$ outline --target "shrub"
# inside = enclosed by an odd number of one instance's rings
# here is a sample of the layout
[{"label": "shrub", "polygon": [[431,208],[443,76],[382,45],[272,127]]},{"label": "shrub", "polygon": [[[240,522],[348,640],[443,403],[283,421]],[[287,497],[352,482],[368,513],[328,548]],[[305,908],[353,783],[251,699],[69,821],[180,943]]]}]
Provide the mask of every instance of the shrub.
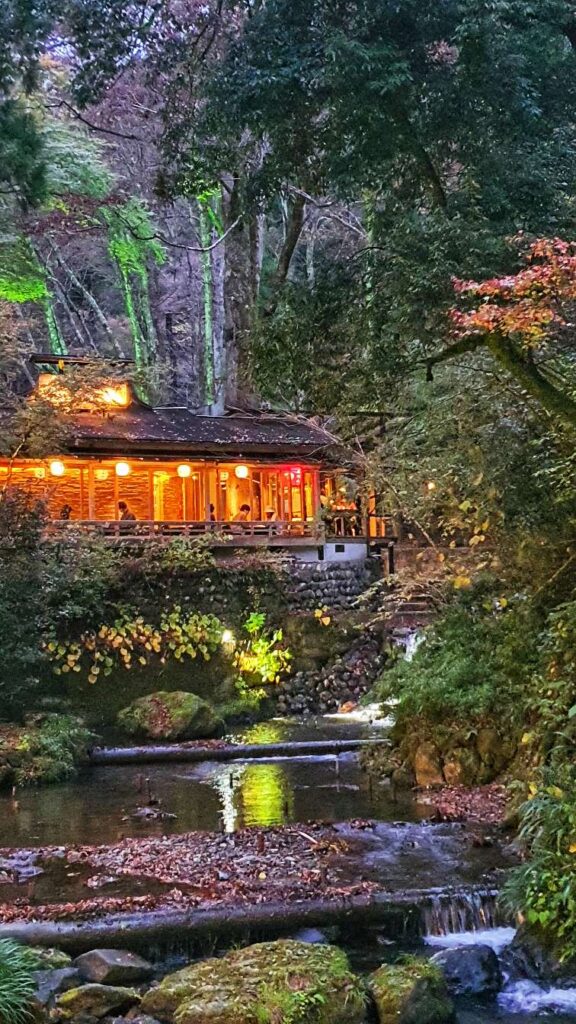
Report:
[{"label": "shrub", "polygon": [[33,977],[33,972],[38,969],[37,957],[34,952],[8,939],[2,939],[0,943],[0,1021],[4,1024],[27,1024],[32,1020],[31,1001],[35,991],[35,981]]},{"label": "shrub", "polygon": [[94,738],[79,719],[69,715],[54,714],[39,717],[36,723],[33,718],[28,720],[28,724],[20,734],[17,750],[21,756],[16,771],[16,782],[21,785],[40,782],[45,783],[58,782],[74,774],[80,763],[86,759],[87,751]]},{"label": "shrub", "polygon": [[237,690],[249,704],[257,705],[266,694],[265,685],[280,682],[281,677],[290,671],[291,653],[283,642],[283,631],[279,629],[267,629],[265,614],[258,612],[252,612],[244,624],[244,628],[247,638],[240,641],[234,656],[234,665],[238,671]]},{"label": "shrub", "polygon": [[134,609],[124,608],[111,623],[104,623],[97,629],[86,631],[75,641],[59,640],[53,634],[45,643],[45,649],[57,675],[81,672],[84,668],[90,683],[95,683],[100,675],[109,676],[116,667],[130,668],[147,665],[155,659],[162,664],[172,657],[177,660],[200,657],[207,661],[222,643],[223,625],[217,617],[184,610],[180,605],[176,605],[161,613],[158,626],[148,623]]},{"label": "shrub", "polygon": [[459,597],[427,632],[425,640],[418,648],[410,662],[400,660],[381,677],[375,694],[381,699],[398,698],[397,718],[399,722],[422,717],[434,722],[466,722],[498,717],[520,725],[525,705],[522,697],[527,680],[537,661],[536,630],[526,603],[520,598],[509,599],[480,590]]},{"label": "shrub", "polygon": [[504,897],[510,910],[522,915],[529,926],[542,933],[562,960],[576,958],[576,767],[571,764],[558,768],[546,768],[541,773],[538,782],[532,785],[530,799],[521,806],[521,839],[525,844],[530,860],[512,871],[504,891]]}]

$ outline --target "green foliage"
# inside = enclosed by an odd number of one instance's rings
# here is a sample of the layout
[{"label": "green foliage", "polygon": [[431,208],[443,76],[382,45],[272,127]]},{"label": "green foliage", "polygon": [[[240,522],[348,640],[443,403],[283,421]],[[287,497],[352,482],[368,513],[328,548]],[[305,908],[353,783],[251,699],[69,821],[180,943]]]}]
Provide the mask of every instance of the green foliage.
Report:
[{"label": "green foliage", "polygon": [[571,755],[576,737],[576,600],[561,605],[552,612],[540,642],[541,649],[539,663],[529,682],[526,693],[527,725],[524,741],[527,751],[541,760],[551,758],[556,764]]},{"label": "green foliage", "polygon": [[521,838],[525,844],[529,858],[521,867],[514,869],[506,886],[504,895],[510,909],[523,915],[528,925],[544,935],[556,953],[563,959],[576,958],[576,768],[567,764],[559,768],[542,771],[538,784],[531,786],[531,796],[521,809]]},{"label": "green foliage", "polygon": [[2,639],[2,656],[0,660],[0,715],[13,712],[29,702],[38,685],[38,675],[41,664],[41,638],[43,610],[39,556],[45,511],[42,504],[31,499],[25,492],[14,489],[0,490],[0,635]]},{"label": "green foliage", "polygon": [[215,567],[216,563],[213,549],[216,537],[212,534],[194,538],[184,537],[178,537],[171,540],[168,544],[147,545],[143,567],[144,572],[154,574],[159,572],[178,573],[184,572],[188,573],[204,571]]},{"label": "green foliage", "polygon": [[8,939],[1,939],[0,944],[0,1019],[3,1024],[27,1024],[33,1019],[31,1006],[36,987],[33,971],[38,970],[38,959],[35,952]]},{"label": "green foliage", "polygon": [[97,629],[84,632],[78,640],[59,639],[55,634],[45,637],[44,648],[56,675],[85,672],[90,684],[96,683],[101,675],[106,678],[118,667],[129,669],[147,665],[155,659],[162,665],[172,657],[179,661],[186,656],[192,659],[203,657],[207,662],[222,642],[222,625],[216,617],[183,610],[181,606],[175,605],[161,613],[158,626],[149,623],[133,609],[123,608],[111,624],[103,624]]},{"label": "green foliage", "polygon": [[266,624],[266,614],[259,612],[252,612],[244,624],[244,629],[249,639],[240,640],[234,654],[234,664],[239,674],[236,685],[239,693],[245,697],[251,696],[256,703],[266,695],[265,685],[279,682],[282,676],[289,672],[292,653],[283,645],[283,631],[279,629],[270,630]]},{"label": "green foliage", "polygon": [[69,715],[55,714],[39,716],[39,721],[27,720],[28,727],[20,735],[17,751],[21,755],[20,762],[16,768],[15,779],[18,785],[59,782],[75,774],[80,763],[86,760],[87,751],[94,738],[79,719]]},{"label": "green foliage", "polygon": [[101,207],[101,214],[108,227],[109,236],[108,247],[109,254],[116,264],[119,272],[126,311],[131,329],[135,358],[138,367],[149,365],[153,360],[155,344],[155,332],[150,308],[148,288],[148,264],[151,259],[160,266],[165,260],[164,248],[155,240],[155,234],[150,215],[143,203],[137,199],[132,199],[122,205]]},{"label": "green foliage", "polygon": [[377,692],[381,699],[399,698],[396,716],[398,724],[408,728],[411,720],[420,717],[439,724],[454,721],[465,725],[495,718],[515,728],[521,727],[525,710],[522,696],[529,676],[537,661],[537,639],[533,621],[522,597],[509,599],[502,594],[493,580],[478,584],[469,592],[460,596],[427,632],[425,640],[416,651],[411,661],[400,660],[381,677]]}]

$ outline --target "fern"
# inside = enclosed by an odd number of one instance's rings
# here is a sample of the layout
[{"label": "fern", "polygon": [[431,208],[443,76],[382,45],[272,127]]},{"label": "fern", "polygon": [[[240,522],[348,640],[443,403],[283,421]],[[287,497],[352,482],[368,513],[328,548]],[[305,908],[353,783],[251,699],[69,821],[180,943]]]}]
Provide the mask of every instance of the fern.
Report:
[{"label": "fern", "polygon": [[0,1021],[4,1024],[28,1024],[32,1019],[31,1001],[35,991],[35,982],[33,976],[33,971],[39,968],[34,952],[8,939],[0,940]]}]

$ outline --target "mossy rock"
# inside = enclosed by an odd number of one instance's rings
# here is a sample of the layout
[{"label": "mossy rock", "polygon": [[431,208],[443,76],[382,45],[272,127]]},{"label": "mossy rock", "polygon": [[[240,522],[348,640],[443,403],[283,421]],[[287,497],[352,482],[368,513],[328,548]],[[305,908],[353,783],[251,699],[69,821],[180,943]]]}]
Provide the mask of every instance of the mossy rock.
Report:
[{"label": "mossy rock", "polygon": [[360,1024],[364,1019],[364,993],[361,982],[351,973],[345,953],[333,946],[312,944],[291,940],[279,940],[255,945],[229,953],[220,959],[214,959],[195,964],[165,978],[159,986],[146,993],[142,1002],[142,1012],[170,1024]]},{"label": "mossy rock", "polygon": [[138,699],[118,714],[118,724],[128,735],[156,740],[182,740],[212,737],[222,729],[223,723],[211,705],[195,694],[183,691],[159,691]]},{"label": "mossy rock", "polygon": [[110,986],[101,984],[88,984],[70,990],[61,994],[57,1000],[57,1009],[62,1019],[74,1021],[83,1017],[102,1018],[114,1013],[121,1013],[128,1010],[140,1002],[140,996],[134,989]]},{"label": "mossy rock", "polygon": [[31,951],[37,958],[39,970],[58,970],[70,967],[72,963],[72,957],[68,954],[56,948],[31,947]]},{"label": "mossy rock", "polygon": [[449,995],[444,978],[440,969],[426,961],[414,959],[407,960],[399,964],[382,966],[369,978],[369,983],[376,1007],[379,1024],[452,1024],[456,1021],[454,1005]]}]

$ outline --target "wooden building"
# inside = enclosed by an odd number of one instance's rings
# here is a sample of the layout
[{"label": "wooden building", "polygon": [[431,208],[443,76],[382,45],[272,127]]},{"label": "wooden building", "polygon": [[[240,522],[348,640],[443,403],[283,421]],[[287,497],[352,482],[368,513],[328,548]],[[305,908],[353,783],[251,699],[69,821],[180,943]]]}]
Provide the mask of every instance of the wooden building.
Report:
[{"label": "wooden building", "polygon": [[[374,518],[369,527],[347,492],[344,476],[350,473],[350,457],[336,439],[315,422],[291,415],[237,412],[218,417],[196,415],[185,408],[152,408],[139,400],[128,383],[112,381],[99,385],[89,399],[79,398],[76,405],[62,414],[65,426],[63,449],[41,460],[22,457],[0,461],[0,484],[23,487],[45,502],[54,532],[74,525],[120,538],[164,537],[210,532],[224,536],[223,545],[263,544],[297,549],[301,557],[364,557],[368,534],[379,535],[385,528]],[[59,406],[59,376],[41,373],[35,393]],[[331,551],[329,536],[341,550]]]}]

